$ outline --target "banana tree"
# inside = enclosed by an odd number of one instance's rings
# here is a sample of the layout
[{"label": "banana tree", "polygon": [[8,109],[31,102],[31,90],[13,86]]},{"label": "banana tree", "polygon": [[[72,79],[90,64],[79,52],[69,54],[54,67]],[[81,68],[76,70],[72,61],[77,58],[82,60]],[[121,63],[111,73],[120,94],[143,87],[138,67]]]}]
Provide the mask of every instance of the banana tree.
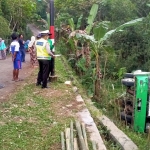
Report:
[{"label": "banana tree", "polygon": [[77,25],[75,26],[73,18],[68,19],[69,24],[72,32],[70,33],[69,38],[73,40],[76,48],[76,52],[82,54],[84,54],[84,56],[86,60],[86,68],[89,68],[90,66],[90,51],[89,44],[83,39],[84,38],[80,39],[80,44],[82,45],[81,50],[79,50],[77,44],[78,44],[78,40],[75,36],[77,33],[82,34],[90,34],[91,30],[93,27],[95,18],[97,14],[98,10],[98,4],[93,4],[90,11],[87,21],[88,26],[87,26],[85,30],[79,30],[80,27],[82,22],[83,15],[81,15],[78,19]]},{"label": "banana tree", "polygon": [[91,49],[95,57],[96,63],[95,69],[96,68],[95,74],[95,78],[94,93],[93,98],[98,101],[100,101],[101,93],[100,95],[101,87],[101,77],[102,77],[100,65],[100,57],[102,52],[107,50],[108,48],[109,50],[109,45],[107,43],[109,40],[110,36],[117,32],[123,31],[124,28],[135,25],[143,20],[143,18],[138,18],[140,19],[136,19],[123,24],[115,29],[113,30],[108,31],[107,24],[107,22],[103,22],[99,23],[99,25],[93,29],[94,36],[93,34],[92,36],[85,34],[76,34],[76,36],[78,39],[82,39],[82,38],[86,39],[87,42],[90,43]]},{"label": "banana tree", "polygon": [[80,15],[79,19],[78,17],[77,25],[75,25],[74,20],[73,18],[68,19],[68,21],[71,31],[78,30],[81,26],[83,15]]}]

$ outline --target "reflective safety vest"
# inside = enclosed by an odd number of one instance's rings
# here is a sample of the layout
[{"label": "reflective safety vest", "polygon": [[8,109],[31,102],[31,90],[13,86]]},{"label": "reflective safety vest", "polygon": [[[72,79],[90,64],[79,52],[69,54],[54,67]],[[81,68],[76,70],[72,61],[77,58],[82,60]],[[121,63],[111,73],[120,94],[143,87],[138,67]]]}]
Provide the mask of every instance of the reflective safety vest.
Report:
[{"label": "reflective safety vest", "polygon": [[35,44],[37,53],[37,59],[46,60],[51,60],[51,57],[48,53],[46,49],[46,46],[47,40],[43,39],[38,39],[40,40],[37,40]]}]

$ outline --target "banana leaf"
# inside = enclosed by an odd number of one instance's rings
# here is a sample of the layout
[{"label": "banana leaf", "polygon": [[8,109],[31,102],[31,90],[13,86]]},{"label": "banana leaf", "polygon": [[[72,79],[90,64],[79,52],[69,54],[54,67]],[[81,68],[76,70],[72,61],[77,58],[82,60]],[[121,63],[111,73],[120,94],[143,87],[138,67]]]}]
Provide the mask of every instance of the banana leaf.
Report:
[{"label": "banana leaf", "polygon": [[76,30],[75,29],[75,26],[73,18],[69,18],[71,19],[68,19],[68,22],[72,31]]},{"label": "banana leaf", "polygon": [[89,35],[90,33],[90,32],[93,26],[93,23],[98,11],[98,4],[93,4],[92,8],[91,8],[90,12],[87,23],[88,23],[88,25],[86,29],[86,31]]},{"label": "banana leaf", "polygon": [[81,26],[83,15],[81,15],[78,19],[78,20],[77,24],[76,29],[79,29]]},{"label": "banana leaf", "polygon": [[109,37],[110,39],[110,36],[116,32],[122,31],[122,29],[124,29],[126,27],[134,26],[135,25],[142,21],[143,21],[144,18],[137,18],[139,19],[132,20],[121,25],[115,29],[113,30],[108,31],[104,36],[104,37],[100,39],[100,42],[107,40]]}]

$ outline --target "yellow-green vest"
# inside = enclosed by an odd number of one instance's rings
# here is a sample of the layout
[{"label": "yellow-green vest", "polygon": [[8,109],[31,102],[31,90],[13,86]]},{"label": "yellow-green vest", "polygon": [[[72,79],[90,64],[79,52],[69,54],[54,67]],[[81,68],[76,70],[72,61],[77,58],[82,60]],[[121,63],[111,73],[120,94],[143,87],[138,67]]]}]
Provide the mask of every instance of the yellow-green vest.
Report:
[{"label": "yellow-green vest", "polygon": [[46,60],[50,60],[51,58],[46,49],[46,46],[47,40],[43,39],[38,39],[40,40],[37,40],[35,44],[37,53],[37,59]]}]

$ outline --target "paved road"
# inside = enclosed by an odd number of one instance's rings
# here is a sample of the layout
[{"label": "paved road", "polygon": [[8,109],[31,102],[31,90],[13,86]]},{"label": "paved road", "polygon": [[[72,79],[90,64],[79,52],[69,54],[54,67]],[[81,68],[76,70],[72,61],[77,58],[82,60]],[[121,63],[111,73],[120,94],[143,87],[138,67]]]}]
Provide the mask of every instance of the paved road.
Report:
[{"label": "paved road", "polygon": [[[13,66],[11,56],[9,56],[5,59],[7,60],[0,60],[0,85],[3,85],[4,87],[5,88],[0,88],[0,102],[6,100],[9,95],[15,90],[17,86],[21,86],[22,83],[26,81],[22,81],[16,82],[12,81],[12,76]],[[27,52],[26,57],[26,62],[24,63],[22,63],[22,69],[20,71],[19,77],[23,79],[27,78],[31,74],[33,70],[30,66],[30,56]]]},{"label": "paved road", "polygon": [[36,28],[36,26],[32,24],[28,24],[27,26],[29,27],[35,37],[36,36],[39,34],[40,30]]}]

